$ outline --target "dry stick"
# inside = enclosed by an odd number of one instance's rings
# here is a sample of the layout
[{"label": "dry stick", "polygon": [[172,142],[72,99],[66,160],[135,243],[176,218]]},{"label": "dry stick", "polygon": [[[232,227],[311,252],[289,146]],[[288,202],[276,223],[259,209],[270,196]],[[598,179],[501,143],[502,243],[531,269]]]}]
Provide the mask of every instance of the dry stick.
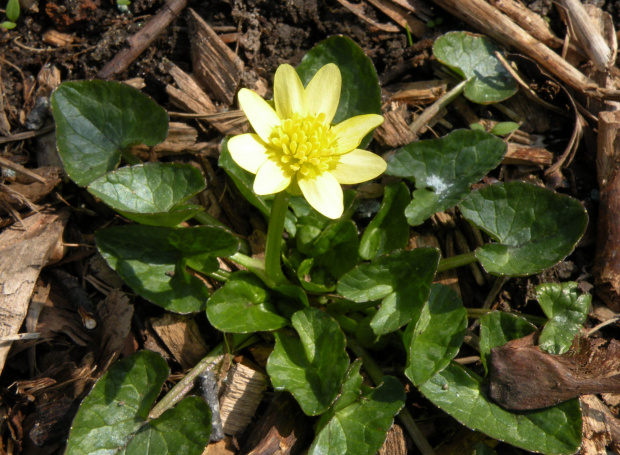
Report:
[{"label": "dry stick", "polygon": [[155,16],[151,18],[141,30],[130,38],[128,40],[130,47],[120,52],[107,64],[100,71],[97,76],[102,79],[109,79],[125,71],[129,66],[142,52],[148,48],[151,44],[183,10],[187,4],[187,0],[170,0],[163,6]]},{"label": "dry stick", "polygon": [[620,97],[620,92],[616,90],[611,90],[600,87],[539,41],[531,36],[502,13],[483,0],[432,0],[447,11],[501,43],[515,48],[524,54],[529,56],[544,68],[569,85],[589,96],[600,99],[607,97]]},{"label": "dry stick", "polygon": [[449,104],[463,92],[465,85],[472,79],[467,79],[461,82],[423,111],[422,114],[417,117],[410,126],[411,131],[417,136],[418,132],[431,121],[431,119],[441,111],[445,107]]}]

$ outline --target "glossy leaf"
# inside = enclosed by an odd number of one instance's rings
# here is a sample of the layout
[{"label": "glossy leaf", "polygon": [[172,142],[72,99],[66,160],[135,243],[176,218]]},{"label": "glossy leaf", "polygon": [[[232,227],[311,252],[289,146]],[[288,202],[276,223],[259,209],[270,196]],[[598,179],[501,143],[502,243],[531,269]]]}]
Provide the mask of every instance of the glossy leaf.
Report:
[{"label": "glossy leaf", "polygon": [[218,267],[216,257],[228,257],[239,250],[239,242],[236,237],[224,229],[212,227],[172,228],[134,225],[99,230],[95,236],[98,249],[111,267],[118,272],[128,285],[137,293],[148,300],[170,311],[184,313],[201,311],[205,309],[209,293],[204,283],[198,278],[185,271],[185,266],[194,264],[203,271],[215,271]]},{"label": "glossy leaf", "polygon": [[433,248],[418,248],[411,251],[399,251],[389,255],[381,257],[369,263],[363,263],[343,276],[339,281],[337,287],[338,293],[344,297],[355,302],[365,302],[382,299],[380,308],[374,316],[370,325],[377,336],[383,335],[394,331],[407,324],[422,307],[429,295],[431,283],[434,277],[439,258],[439,252]]},{"label": "glossy leaf", "polygon": [[[329,63],[334,63],[339,67],[342,78],[342,86],[340,100],[333,122],[337,124],[347,119],[358,115],[369,114],[381,114],[381,94],[377,74],[373,63],[360,47],[350,38],[343,36],[332,36],[314,46],[304,57],[302,61],[296,69],[304,85],[308,84],[314,75],[320,68]],[[370,141],[373,133],[369,133],[358,148],[365,148]]]},{"label": "glossy leaf", "polygon": [[532,324],[522,317],[515,314],[498,311],[494,311],[483,316],[479,319],[480,327],[480,338],[479,345],[481,358],[486,370],[487,367],[486,359],[493,348],[501,346],[512,340],[524,337],[532,333],[536,330],[536,326]]},{"label": "glossy leaf", "polygon": [[449,67],[465,79],[473,78],[465,86],[464,95],[471,101],[482,104],[488,104],[503,101],[516,93],[517,89],[516,81],[500,61],[494,53],[500,50],[492,41],[485,37],[464,32],[450,32],[438,38],[433,45],[433,53],[439,61]]},{"label": "glossy leaf", "polygon": [[[255,194],[253,190],[254,175],[238,166],[233,160],[227,147],[229,137],[222,140],[220,157],[218,163],[221,168],[224,169],[244,198],[255,207],[267,218],[268,218],[271,211],[272,197],[262,197]],[[285,222],[285,229],[291,236],[295,236],[296,231],[295,218],[292,212],[287,211]]]},{"label": "glossy leaf", "polygon": [[407,363],[405,371],[405,375],[417,386],[427,381],[438,372],[445,368],[458,353],[464,338],[467,327],[467,312],[457,293],[448,286],[433,283],[428,301],[424,305],[420,313],[416,314],[408,326],[403,337],[403,343],[407,352]]},{"label": "glossy leaf", "polygon": [[275,303],[276,297],[268,290],[262,281],[250,272],[235,272],[230,278],[228,282],[214,293],[208,301],[207,314],[209,321],[214,327],[223,332],[232,333],[245,333],[275,330],[287,325],[288,321],[279,315]]},{"label": "glossy leaf", "polygon": [[545,325],[539,339],[539,347],[551,354],[559,355],[568,351],[575,337],[581,329],[587,317],[592,298],[591,294],[579,292],[579,284],[575,282],[566,282],[562,283],[545,283],[536,287],[536,294],[540,305],[549,320]]},{"label": "glossy leaf", "polygon": [[194,454],[200,455],[209,441],[211,430],[211,412],[201,397],[187,397],[156,419],[148,419],[149,411],[169,374],[168,365],[162,357],[152,351],[141,351],[115,363],[97,382],[87,397],[83,401],[73,422],[65,454],[76,455],[99,453],[137,455],[172,453]]},{"label": "glossy leaf", "polygon": [[491,437],[511,444],[526,450],[548,454],[573,454],[578,450],[581,444],[582,421],[579,400],[570,400],[559,405],[541,410],[515,413],[507,411],[489,400],[483,391],[482,380],[473,373],[461,366],[452,363],[445,369],[437,374],[419,388],[423,395],[440,408],[468,427],[486,434]]},{"label": "glossy leaf", "polygon": [[476,257],[488,272],[497,275],[511,275],[524,276],[538,273],[552,266],[570,254],[585,231],[588,219],[586,211],[578,200],[535,185],[517,181],[490,185],[474,191],[460,204],[459,208],[464,217],[491,236],[497,243],[486,244],[475,251]]},{"label": "glossy leaf", "polygon": [[121,154],[128,150],[130,146],[141,143],[150,146],[157,145],[168,136],[168,116],[165,110],[147,96],[129,85],[110,81],[63,82],[52,94],[51,101],[56,127],[57,147],[67,173],[79,186],[86,186],[104,174],[115,169],[120,162]]},{"label": "glossy leaf", "polygon": [[144,224],[173,227],[192,217],[199,211],[204,210],[200,206],[184,204],[188,199],[204,189],[206,185],[204,178],[199,170],[192,165],[153,162],[119,169],[106,174],[92,182],[87,190],[114,209],[128,218]]},{"label": "glossy leaf", "polygon": [[267,371],[276,390],[287,390],[291,392],[307,415],[317,415],[325,412],[334,401],[339,393],[349,365],[349,359],[345,350],[346,344],[345,336],[337,322],[326,314],[315,308],[308,308],[293,314],[292,323],[300,338],[281,333],[275,333],[276,341],[275,347],[267,362]]},{"label": "glossy leaf", "polygon": [[408,222],[413,226],[421,224],[434,213],[444,211],[460,203],[470,192],[471,185],[481,179],[491,170],[498,166],[506,152],[506,145],[502,140],[491,134],[479,131],[465,130],[457,130],[439,139],[425,140],[412,143],[398,150],[388,161],[387,174],[412,179],[415,183],[416,189],[413,193],[413,199],[405,211]]},{"label": "glossy leaf", "polygon": [[405,395],[403,387],[399,380],[391,376],[384,376],[382,384],[374,389],[363,387],[364,391],[363,396],[351,404],[334,412],[330,412],[322,417],[318,425],[317,435],[309,451],[309,455],[329,454],[350,455],[372,455],[378,452],[385,440],[387,434],[393,423],[395,415],[401,410],[405,402]]},{"label": "glossy leaf", "polygon": [[411,200],[409,191],[404,182],[387,185],[384,190],[384,195],[382,203],[378,213],[369,224],[364,232],[360,243],[359,254],[362,259],[369,260],[395,250],[406,246],[409,236],[409,226],[404,211]]}]

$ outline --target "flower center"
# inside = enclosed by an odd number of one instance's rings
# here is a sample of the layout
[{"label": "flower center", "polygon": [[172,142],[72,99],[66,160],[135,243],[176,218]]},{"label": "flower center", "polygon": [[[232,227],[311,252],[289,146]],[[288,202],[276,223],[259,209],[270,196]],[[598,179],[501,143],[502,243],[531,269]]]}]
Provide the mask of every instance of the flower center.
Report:
[{"label": "flower center", "polygon": [[325,115],[322,113],[317,116],[309,116],[303,117],[296,113],[292,118],[282,120],[281,124],[273,130],[269,139],[269,146],[270,158],[282,168],[287,177],[291,177],[298,172],[303,176],[315,177],[334,168],[338,162],[338,157],[334,152],[336,137],[329,124],[325,124]]}]

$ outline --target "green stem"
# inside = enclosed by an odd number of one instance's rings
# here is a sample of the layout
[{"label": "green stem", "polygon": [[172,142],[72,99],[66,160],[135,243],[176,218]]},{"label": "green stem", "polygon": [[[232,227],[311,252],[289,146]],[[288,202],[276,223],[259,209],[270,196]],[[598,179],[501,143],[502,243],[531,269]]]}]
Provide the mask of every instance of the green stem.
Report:
[{"label": "green stem", "polygon": [[231,273],[231,272],[226,270],[220,269],[216,271],[207,273],[205,271],[205,275],[218,281],[222,282],[226,282],[230,279]]},{"label": "green stem", "polygon": [[[224,343],[220,343],[206,356],[181,380],[154,406],[149,414],[149,419],[155,419],[178,403],[194,386],[195,381],[199,375],[206,371],[214,369],[221,361],[225,355]],[[241,343],[246,344],[249,339],[254,335],[248,333],[247,338],[241,340],[237,339],[238,345]]]},{"label": "green stem", "polygon": [[[497,311],[497,310],[488,309],[482,308],[467,308],[467,314],[468,318],[473,319],[478,319],[487,314]],[[543,325],[547,323],[549,319],[544,317],[520,313],[519,316],[536,325]]]},{"label": "green stem", "polygon": [[447,258],[442,258],[439,263],[437,270],[437,272],[441,272],[473,263],[474,263],[478,260],[476,259],[475,252],[471,252]]},{"label": "green stem", "polygon": [[281,249],[285,218],[288,209],[289,197],[287,191],[283,191],[276,194],[272,204],[265,249],[265,272],[266,276],[277,284],[289,284],[282,271],[281,266]]},{"label": "green stem", "polygon": [[276,285],[276,283],[266,275],[265,264],[262,260],[257,259],[250,257],[238,252],[228,258],[236,263],[248,269],[258,277],[270,288],[274,288]]},{"label": "green stem", "polygon": [[[403,408],[398,415],[399,420],[414,442],[419,450],[424,455],[434,455],[434,450],[414,420],[407,408]],[[347,345],[357,356],[361,358],[365,369],[372,381],[376,384],[382,383],[383,379],[383,373],[380,368],[369,353],[353,338],[347,336]]]}]

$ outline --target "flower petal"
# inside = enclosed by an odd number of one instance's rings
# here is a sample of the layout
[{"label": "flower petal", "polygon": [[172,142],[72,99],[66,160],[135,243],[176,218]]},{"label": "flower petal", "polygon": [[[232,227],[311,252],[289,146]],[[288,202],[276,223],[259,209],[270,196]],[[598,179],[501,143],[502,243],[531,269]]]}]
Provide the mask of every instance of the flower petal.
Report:
[{"label": "flower petal", "polygon": [[387,167],[387,163],[379,156],[367,150],[356,149],[351,152],[339,156],[339,161],[335,168],[330,172],[340,184],[354,184],[364,182],[375,178],[383,173]]},{"label": "flower petal", "polygon": [[274,80],[274,100],[276,111],[281,119],[291,118],[295,112],[302,116],[306,116],[308,111],[307,96],[301,81],[297,73],[293,67],[287,64],[284,64],[279,66],[276,72]]},{"label": "flower petal", "polygon": [[303,179],[298,179],[298,183],[304,196],[310,205],[320,213],[329,218],[336,219],[342,215],[343,211],[343,192],[336,178],[330,172],[325,172],[318,177]]},{"label": "flower petal", "polygon": [[259,168],[253,185],[254,192],[258,195],[263,195],[274,194],[284,190],[288,187],[291,181],[291,177],[286,177],[282,169],[273,161],[269,159]]},{"label": "flower petal", "polygon": [[325,113],[325,122],[330,124],[333,119],[337,110],[340,99],[341,85],[342,84],[340,71],[336,64],[331,63],[320,68],[306,87],[306,91],[308,102],[308,114],[317,116],[321,113]]},{"label": "flower petal", "polygon": [[365,135],[378,126],[382,124],[384,120],[381,115],[373,114],[368,114],[353,117],[342,122],[332,128],[337,137],[335,154],[343,154],[351,151],[358,147]]},{"label": "flower petal", "polygon": [[258,170],[268,159],[267,150],[264,143],[257,134],[243,134],[233,137],[229,140],[227,146],[233,160],[242,168],[256,175]]},{"label": "flower petal", "polygon": [[281,120],[274,109],[262,98],[257,94],[247,89],[240,89],[238,96],[239,103],[254,130],[260,137],[263,141],[268,142],[270,135],[274,128],[281,124]]}]

